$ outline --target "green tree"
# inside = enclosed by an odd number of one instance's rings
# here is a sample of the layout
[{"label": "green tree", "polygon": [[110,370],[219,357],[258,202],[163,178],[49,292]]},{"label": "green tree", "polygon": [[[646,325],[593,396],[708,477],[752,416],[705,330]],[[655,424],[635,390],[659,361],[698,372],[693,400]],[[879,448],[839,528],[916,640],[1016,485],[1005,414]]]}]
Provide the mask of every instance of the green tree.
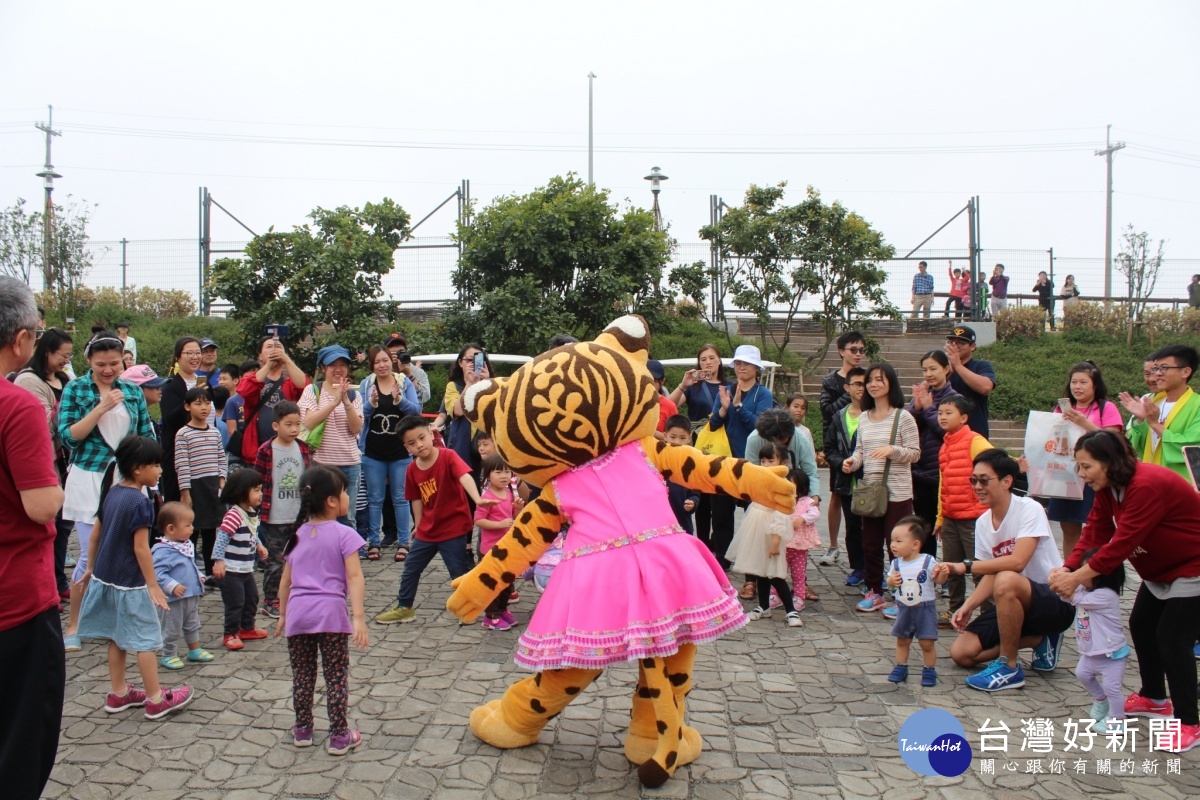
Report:
[{"label": "green tree", "polygon": [[445,317],[445,334],[456,341],[481,340],[494,350],[518,353],[539,353],[553,334],[570,332],[587,339],[599,332],[614,316],[631,311],[654,317],[669,299],[660,286],[672,244],[668,234],[656,228],[652,213],[632,207],[622,213],[609,202],[608,192],[586,184],[571,173],[525,195],[500,198],[458,229],[456,237],[463,249],[453,280],[460,297]]},{"label": "green tree", "polygon": [[44,213],[40,211],[26,211],[24,199],[18,199],[13,206],[0,212],[0,273],[11,275],[27,282],[49,262],[49,291],[46,298],[64,317],[77,317],[84,310],[85,296],[88,292],[84,283],[94,264],[95,252],[89,244],[87,229],[94,204],[75,200],[68,194],[66,202],[55,207],[51,222],[50,249],[47,253],[44,231]]},{"label": "green tree", "polygon": [[[814,187],[808,187],[804,201],[791,207],[783,203],[785,183],[767,187],[751,185],[741,206],[729,210],[716,225],[702,227],[700,236],[714,244],[720,256],[719,274],[715,276],[703,261],[671,270],[671,283],[703,309],[705,282],[717,277],[735,308],[752,313],[759,324],[761,348],[780,362],[802,315],[801,303],[806,299],[818,299],[821,308],[810,314],[824,330],[825,344],[805,360],[810,368],[821,361],[838,332],[866,308],[872,315],[894,317],[897,313],[882,288],[887,274],[877,264],[894,256],[894,250],[862,217],[838,203],[825,204]],[[719,316],[724,316],[725,296],[718,300]]]},{"label": "green tree", "polygon": [[1128,294],[1128,316],[1130,321],[1143,319],[1148,300],[1155,288],[1158,276],[1164,257],[1165,240],[1159,240],[1157,250],[1153,249],[1153,241],[1148,233],[1136,231],[1133,225],[1129,224],[1122,232],[1123,245],[1121,251],[1115,259],[1117,268],[1126,278]]},{"label": "green tree", "polygon": [[[268,323],[288,324],[294,357],[307,360],[318,345],[334,340],[353,349],[364,349],[377,338],[376,318],[394,315],[395,309],[382,302],[382,278],[393,269],[395,249],[409,236],[410,215],[389,198],[376,203],[367,203],[362,209],[343,206],[332,210],[317,208],[307,217],[312,221],[289,232],[268,231],[249,242],[244,259],[225,258],[213,263],[209,286],[213,294],[227,299],[233,306],[230,316],[242,322],[247,352],[254,352],[254,344]],[[331,327],[332,332],[312,340],[319,327]]]}]

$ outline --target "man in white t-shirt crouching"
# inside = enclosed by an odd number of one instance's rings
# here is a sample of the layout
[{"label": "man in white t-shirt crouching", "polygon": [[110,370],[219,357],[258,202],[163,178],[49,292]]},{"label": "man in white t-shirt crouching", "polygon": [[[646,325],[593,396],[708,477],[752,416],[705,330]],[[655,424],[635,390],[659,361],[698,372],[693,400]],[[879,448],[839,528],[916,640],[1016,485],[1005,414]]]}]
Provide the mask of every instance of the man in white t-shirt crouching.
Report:
[{"label": "man in white t-shirt crouching", "polygon": [[[1047,672],[1056,668],[1062,633],[1073,624],[1075,610],[1048,587],[1049,572],[1063,563],[1052,536],[1044,509],[1035,500],[1012,495],[1012,483],[1020,471],[1018,464],[1002,450],[992,448],[976,457],[970,482],[981,504],[989,509],[975,523],[975,559],[937,565],[934,574],[973,575],[979,578],[975,590],[950,621],[959,635],[950,647],[954,663],[966,668],[987,664],[984,670],[967,678],[967,685],[985,692],[1023,687],[1024,677],[1017,655],[1019,648],[1035,648],[1031,668]],[[972,613],[990,599],[995,602],[971,622]]]}]

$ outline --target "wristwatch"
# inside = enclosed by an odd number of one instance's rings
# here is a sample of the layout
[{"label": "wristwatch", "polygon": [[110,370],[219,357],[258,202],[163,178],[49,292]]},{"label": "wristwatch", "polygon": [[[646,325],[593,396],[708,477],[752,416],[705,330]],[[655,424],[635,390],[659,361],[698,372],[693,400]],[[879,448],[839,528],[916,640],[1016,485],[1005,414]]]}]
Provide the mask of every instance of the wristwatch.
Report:
[{"label": "wristwatch", "polygon": [[961,563],[964,565],[965,571],[965,575],[971,575],[974,561],[975,560],[967,558],[969,559],[963,559]]}]

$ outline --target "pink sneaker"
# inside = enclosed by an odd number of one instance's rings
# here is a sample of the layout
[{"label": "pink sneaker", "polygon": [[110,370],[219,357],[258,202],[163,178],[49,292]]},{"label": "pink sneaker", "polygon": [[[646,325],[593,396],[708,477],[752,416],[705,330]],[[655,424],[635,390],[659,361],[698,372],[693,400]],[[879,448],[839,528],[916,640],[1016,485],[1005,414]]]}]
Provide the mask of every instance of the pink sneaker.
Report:
[{"label": "pink sneaker", "polygon": [[1180,727],[1178,746],[1170,748],[1170,752],[1176,753],[1180,753],[1188,751],[1196,747],[1200,742],[1200,725],[1193,726],[1181,724]]},{"label": "pink sneaker", "polygon": [[193,690],[187,685],[181,685],[173,689],[163,689],[161,700],[157,703],[147,700],[145,704],[145,717],[152,720],[164,717],[181,709],[190,703],[194,696]]},{"label": "pink sneaker", "polygon": [[1137,716],[1153,718],[1169,718],[1173,716],[1173,710],[1170,700],[1160,701],[1151,700],[1135,692],[1128,696],[1125,702],[1124,711],[1127,716]]},{"label": "pink sneaker", "polygon": [[769,609],[777,609],[782,607],[782,602],[778,595],[772,591],[769,601]]},{"label": "pink sneaker", "polygon": [[147,695],[141,690],[128,686],[125,695],[118,695],[114,693],[108,693],[104,710],[109,713],[117,713],[132,708],[145,706],[147,702]]},{"label": "pink sneaker", "polygon": [[502,615],[485,617],[482,623],[482,627],[489,630],[504,631],[511,628],[512,624],[505,620]]},{"label": "pink sneaker", "polygon": [[509,624],[510,627],[516,625],[517,621],[515,617],[511,612],[506,609],[505,611],[500,614],[500,618]]},{"label": "pink sneaker", "polygon": [[331,736],[327,745],[327,752],[332,755],[344,755],[361,743],[361,735],[359,731],[351,729],[344,734]]}]

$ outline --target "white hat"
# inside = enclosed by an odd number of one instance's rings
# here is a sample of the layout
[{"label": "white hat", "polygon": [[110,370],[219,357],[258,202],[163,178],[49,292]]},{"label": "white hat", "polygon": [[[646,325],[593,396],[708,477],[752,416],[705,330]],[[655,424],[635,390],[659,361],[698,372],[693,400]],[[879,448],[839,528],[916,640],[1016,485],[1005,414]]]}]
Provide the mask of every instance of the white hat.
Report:
[{"label": "white hat", "polygon": [[759,350],[756,346],[750,345],[741,345],[736,348],[732,361],[737,362],[741,362],[753,365],[760,369],[765,368]]}]

